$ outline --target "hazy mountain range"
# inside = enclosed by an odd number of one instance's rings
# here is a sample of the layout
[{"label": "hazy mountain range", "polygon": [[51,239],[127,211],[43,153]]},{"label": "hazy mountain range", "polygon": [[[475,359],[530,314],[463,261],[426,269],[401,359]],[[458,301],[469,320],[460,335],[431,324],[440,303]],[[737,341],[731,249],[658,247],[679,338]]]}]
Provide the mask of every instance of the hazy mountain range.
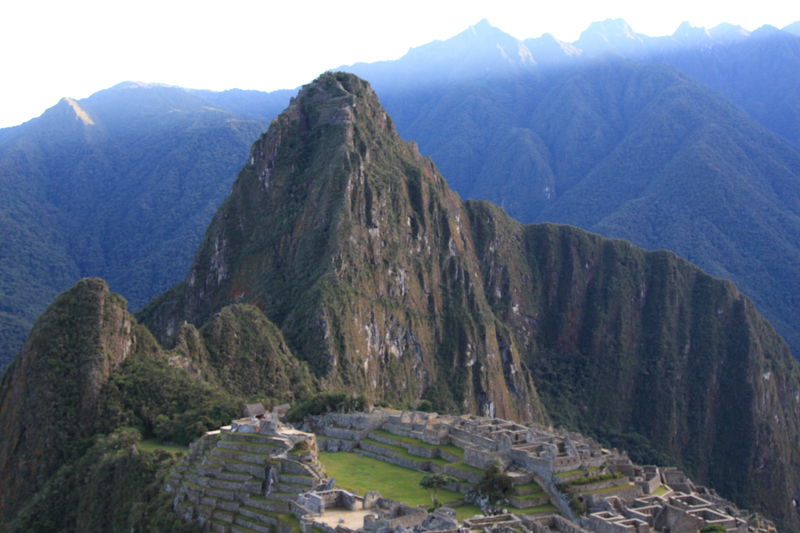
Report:
[{"label": "hazy mountain range", "polygon": [[253,139],[265,130],[271,118],[288,104],[288,93],[264,93],[236,90],[217,93],[157,85],[123,83],[79,101],[65,98],[38,118],[16,127],[0,130],[0,219],[3,227],[0,238],[0,368],[4,368],[20,347],[36,318],[57,294],[85,276],[102,276],[137,309],[155,295],[174,284],[185,271],[217,206],[224,199]]},{"label": "hazy mountain range", "polygon": [[[606,236],[623,238],[648,249],[666,248],[675,251],[715,275],[731,279],[750,296],[798,354],[800,350],[800,298],[800,271],[795,266],[800,258],[799,194],[797,132],[800,116],[800,36],[767,26],[750,33],[725,23],[709,31],[683,24],[672,37],[650,38],[634,32],[623,20],[593,23],[574,44],[563,43],[548,35],[520,42],[484,21],[453,38],[416,48],[397,61],[343,67],[371,81],[404,137],[416,140],[423,154],[432,155],[453,188],[465,197],[490,199],[522,222],[552,221],[577,225]],[[398,77],[429,83],[398,82]],[[657,60],[685,70],[670,69]]]},{"label": "hazy mountain range", "polygon": [[[634,32],[622,19],[593,23],[575,43],[564,43],[549,35],[521,41],[482,21],[451,39],[413,48],[400,60],[344,67],[371,81],[404,138],[415,139],[424,154],[431,155],[461,196],[493,200],[522,222],[550,220],[578,225],[611,237],[622,237],[648,249],[672,249],[715,275],[731,279],[756,302],[797,353],[800,349],[798,286],[797,163],[800,36],[797,23],[780,30],[765,26],[751,33],[726,23],[710,30],[682,24],[673,36],[652,38]],[[287,103],[292,91],[197,91],[165,86],[124,83],[78,102],[66,99],[37,119],[13,128],[0,129],[0,184],[6,201],[0,214],[4,221],[0,321],[0,369],[15,355],[32,323],[53,296],[83,276],[101,275],[137,308],[181,278],[213,212],[225,196],[250,142]],[[681,70],[637,66],[610,54],[623,54],[642,66],[662,61]]]}]

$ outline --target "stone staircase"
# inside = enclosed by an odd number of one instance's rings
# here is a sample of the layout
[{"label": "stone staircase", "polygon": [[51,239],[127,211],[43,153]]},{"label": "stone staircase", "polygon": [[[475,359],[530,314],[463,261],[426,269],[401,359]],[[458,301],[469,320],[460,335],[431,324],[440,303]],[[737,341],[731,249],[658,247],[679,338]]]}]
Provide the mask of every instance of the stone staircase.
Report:
[{"label": "stone staircase", "polygon": [[303,456],[293,452],[294,441],[279,436],[250,433],[212,432],[192,444],[187,455],[173,468],[165,482],[165,490],[176,494],[173,505],[176,512],[188,521],[196,519],[205,529],[221,533],[293,533],[289,524],[290,502],[295,501],[300,493],[315,489],[324,483],[327,477],[322,466],[318,461],[315,443],[313,450],[303,449]]}]

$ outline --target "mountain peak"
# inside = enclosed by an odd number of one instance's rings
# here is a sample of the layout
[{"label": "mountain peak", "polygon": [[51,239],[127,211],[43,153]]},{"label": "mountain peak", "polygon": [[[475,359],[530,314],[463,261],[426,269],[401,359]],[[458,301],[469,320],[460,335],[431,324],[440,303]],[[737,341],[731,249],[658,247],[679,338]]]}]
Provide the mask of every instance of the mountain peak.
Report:
[{"label": "mountain peak", "polygon": [[694,27],[687,21],[683,21],[676,30],[672,36],[677,41],[683,44],[690,44],[694,45],[703,43],[703,42],[712,40],[711,36],[707,30],[703,27]]},{"label": "mountain peak", "polygon": [[734,41],[749,37],[752,33],[738,25],[734,25],[730,23],[724,22],[707,31],[712,38],[718,41]]},{"label": "mountain peak", "polygon": [[527,39],[523,42],[530,52],[535,62],[540,65],[556,64],[568,60],[581,55],[582,51],[571,44],[561,41],[548,32],[539,37]]},{"label": "mountain peak", "polygon": [[489,32],[497,28],[491,25],[486,17],[478,22],[474,25],[470,26],[469,28],[472,32],[476,34],[480,33]]},{"label": "mountain peak", "polygon": [[[429,394],[475,412],[504,413],[524,419],[544,419],[531,383],[508,370],[523,367],[511,338],[497,328],[481,288],[481,278],[464,205],[443,179],[431,160],[422,158],[414,143],[403,142],[369,84],[352,74],[327,72],[305,87],[253,146],[250,157],[210,225],[185,281],[142,312],[142,318],[165,341],[175,334],[184,320],[199,325],[208,322],[212,313],[232,303],[253,303],[283,331],[294,352],[303,354],[313,371],[330,384],[353,390],[365,390],[375,397],[406,401]],[[458,331],[462,342],[451,342],[451,331]],[[462,368],[454,378],[447,368]],[[466,301],[471,308],[462,313]]]},{"label": "mountain peak", "polygon": [[617,19],[608,19],[591,23],[587,30],[581,33],[580,37],[573,45],[591,55],[597,55],[605,51],[613,49],[622,50],[643,43],[642,37],[634,31],[628,23],[622,18]]}]

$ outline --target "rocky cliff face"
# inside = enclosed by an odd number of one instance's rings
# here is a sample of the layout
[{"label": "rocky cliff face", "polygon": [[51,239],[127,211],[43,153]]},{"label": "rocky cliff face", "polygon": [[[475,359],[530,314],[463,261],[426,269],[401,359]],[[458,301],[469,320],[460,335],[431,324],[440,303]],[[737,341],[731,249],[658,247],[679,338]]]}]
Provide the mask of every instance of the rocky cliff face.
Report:
[{"label": "rocky cliff face", "polygon": [[395,402],[428,397],[438,409],[475,412],[519,419],[552,420],[604,436],[639,435],[648,449],[683,465],[701,483],[709,483],[743,504],[756,506],[783,520],[795,520],[789,497],[800,485],[796,442],[800,436],[800,373],[784,342],[731,283],[716,279],[669,252],[646,252],[625,242],[608,240],[575,228],[550,224],[522,226],[489,202],[463,202],[447,185],[432,162],[400,139],[368,84],[352,75],[328,73],[306,87],[253,146],[249,160],[210,227],[185,281],[154,301],[139,315],[163,342],[171,340],[184,320],[199,326],[224,306],[236,301],[256,304],[283,332],[290,347],[331,387],[368,392],[373,398]]}]

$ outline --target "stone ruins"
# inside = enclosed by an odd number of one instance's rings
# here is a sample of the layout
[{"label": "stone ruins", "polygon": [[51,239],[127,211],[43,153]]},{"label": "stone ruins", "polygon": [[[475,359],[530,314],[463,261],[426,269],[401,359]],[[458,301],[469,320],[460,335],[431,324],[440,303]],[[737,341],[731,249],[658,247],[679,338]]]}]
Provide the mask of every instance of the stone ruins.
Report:
[{"label": "stone ruins", "polygon": [[[238,533],[265,532],[292,533],[417,533],[432,531],[455,533],[472,532],[567,533],[694,533],[708,526],[720,526],[730,533],[775,533],[774,525],[757,515],[749,515],[707,488],[695,486],[682,472],[674,468],[635,465],[624,452],[605,449],[581,435],[564,430],[471,415],[457,416],[380,410],[354,414],[334,413],[307,417],[300,431],[280,421],[288,406],[268,413],[254,404],[244,413],[250,415],[199,439],[167,478],[165,489],[175,494],[173,509],[187,521],[196,520],[207,530]],[[326,474],[318,453],[348,451],[422,472],[445,473],[458,480],[446,488],[464,494],[467,500],[485,506],[488,502],[473,490],[488,468],[495,463],[512,481],[513,489],[502,502],[503,510],[498,514],[478,515],[459,523],[451,504],[431,512],[383,497],[377,490],[361,495],[341,489]]]}]

